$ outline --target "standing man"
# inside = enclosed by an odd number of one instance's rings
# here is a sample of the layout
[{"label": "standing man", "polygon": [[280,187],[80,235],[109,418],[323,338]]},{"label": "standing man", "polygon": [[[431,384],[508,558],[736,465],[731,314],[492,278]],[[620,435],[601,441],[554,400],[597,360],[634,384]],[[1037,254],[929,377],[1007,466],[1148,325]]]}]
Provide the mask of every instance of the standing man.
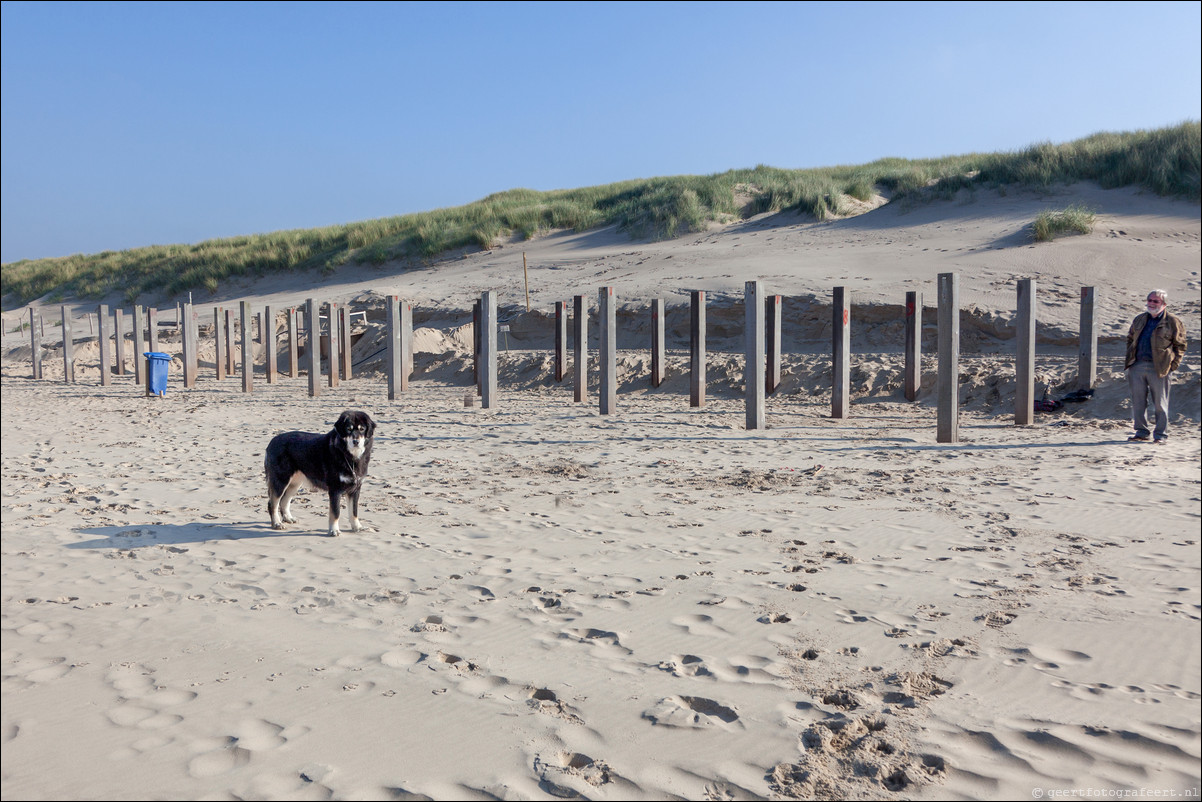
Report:
[{"label": "standing man", "polygon": [[[1129,329],[1125,365],[1132,397],[1133,418],[1135,433],[1128,439],[1132,442],[1145,442],[1154,436],[1154,443],[1161,444],[1167,440],[1167,431],[1171,372],[1178,368],[1186,348],[1186,334],[1184,325],[1180,319],[1167,311],[1167,293],[1157,288],[1149,293],[1146,300],[1146,310],[1135,318]],[[1149,393],[1151,394],[1155,417],[1154,431],[1149,432],[1146,414]]]}]

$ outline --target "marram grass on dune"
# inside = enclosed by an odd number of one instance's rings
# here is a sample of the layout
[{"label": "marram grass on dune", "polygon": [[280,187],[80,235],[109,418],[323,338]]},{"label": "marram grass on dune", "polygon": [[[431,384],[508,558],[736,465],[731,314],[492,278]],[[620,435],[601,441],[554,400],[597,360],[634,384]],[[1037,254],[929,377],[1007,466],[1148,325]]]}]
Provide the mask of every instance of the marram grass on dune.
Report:
[{"label": "marram grass on dune", "polygon": [[922,160],[884,158],[865,165],[793,170],[761,166],[705,176],[679,176],[628,181],[570,190],[540,191],[514,188],[463,206],[334,226],[210,240],[191,245],[170,245],[10,263],[1,267],[4,306],[15,307],[44,296],[94,298],[119,290],[130,303],[152,290],[178,297],[191,290],[214,290],[226,278],[315,269],[332,273],[348,263],[380,264],[394,260],[428,260],[459,249],[488,248],[506,238],[528,239],[552,230],[582,230],[613,224],[632,236],[664,239],[703,230],[710,224],[768,212],[793,210],[821,220],[848,213],[851,200],[868,201],[879,192],[907,203],[950,197],[962,188],[1018,186],[1042,188],[1082,180],[1095,181],[1106,188],[1134,185],[1168,196],[1202,199],[1202,124],[1194,121],[1151,131],[1097,134],[1065,144],[1038,144],[1016,152],[964,155]]}]

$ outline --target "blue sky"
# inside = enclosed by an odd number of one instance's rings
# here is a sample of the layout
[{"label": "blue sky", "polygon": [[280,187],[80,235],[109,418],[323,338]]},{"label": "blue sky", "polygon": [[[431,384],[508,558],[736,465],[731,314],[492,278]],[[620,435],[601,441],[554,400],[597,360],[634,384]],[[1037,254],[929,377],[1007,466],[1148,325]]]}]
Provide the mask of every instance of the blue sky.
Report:
[{"label": "blue sky", "polygon": [[1063,142],[1097,132],[1156,128],[1202,118],[1201,3],[1179,3],[153,3],[2,3],[2,41],[2,256],[3,262],[335,224],[458,205],[510,188],[574,188],[642,177],[715,173],[759,164],[795,168],[1018,149],[1036,142]]}]

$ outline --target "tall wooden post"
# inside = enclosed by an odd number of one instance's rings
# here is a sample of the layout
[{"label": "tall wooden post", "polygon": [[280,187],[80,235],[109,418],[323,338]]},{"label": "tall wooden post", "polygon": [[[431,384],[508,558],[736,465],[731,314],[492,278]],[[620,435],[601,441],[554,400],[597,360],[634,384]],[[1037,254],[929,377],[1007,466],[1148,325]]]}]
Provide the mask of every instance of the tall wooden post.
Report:
[{"label": "tall wooden post", "polygon": [[72,314],[64,304],[61,308],[61,324],[63,339],[64,365],[64,383],[75,383],[74,366],[74,340],[72,326]]},{"label": "tall wooden post", "polygon": [[41,343],[41,322],[39,310],[30,307],[31,356],[32,354],[32,379],[43,379]]},{"label": "tall wooden post", "polygon": [[111,354],[109,340],[109,310],[107,305],[100,304],[97,311],[99,343],[100,385],[105,386],[110,385]]},{"label": "tall wooden post", "polygon": [[308,298],[306,312],[308,333],[306,349],[309,391],[309,397],[316,397],[320,395],[321,376],[320,335],[320,303],[312,298]]},{"label": "tall wooden post", "polygon": [[342,306],[339,318],[342,349],[342,378],[349,381],[352,377],[352,365],[351,328],[350,324],[351,310],[349,306]]},{"label": "tall wooden post", "polygon": [[567,357],[568,325],[568,316],[565,301],[556,301],[555,307],[555,379],[557,383],[562,382],[566,371]]},{"label": "tall wooden post", "polygon": [[651,373],[651,386],[657,388],[662,384],[665,375],[666,353],[665,330],[665,301],[661,298],[653,299],[651,308],[652,320]]},{"label": "tall wooden post", "polygon": [[586,298],[582,295],[575,295],[574,300],[574,315],[572,325],[574,333],[574,362],[573,366],[574,378],[574,402],[583,403],[587,401],[587,383],[588,375],[587,371],[588,349],[588,310]]},{"label": "tall wooden post", "polygon": [[185,303],[182,308],[183,322],[183,335],[182,339],[183,351],[183,369],[184,387],[188,389],[192,388],[197,384],[198,366],[198,345],[197,316],[192,303]]},{"label": "tall wooden post", "polygon": [[226,373],[231,377],[236,374],[236,367],[235,344],[237,340],[237,327],[235,317],[235,310],[232,308],[225,310],[225,320],[226,354]]},{"label": "tall wooden post", "polygon": [[225,310],[218,306],[214,311],[215,366],[216,370],[216,380],[222,380],[226,377],[227,350],[229,346],[226,336]]},{"label": "tall wooden post", "polygon": [[691,348],[690,373],[690,407],[704,407],[706,402],[706,324],[705,291],[698,290],[691,293],[690,343]]},{"label": "tall wooden post", "polygon": [[1016,372],[1015,425],[1031,425],[1034,421],[1034,393],[1035,337],[1036,318],[1035,307],[1036,283],[1034,279],[1020,279],[1017,283],[1016,346]]},{"label": "tall wooden post", "polygon": [[760,281],[747,281],[745,285],[745,404],[746,408],[745,425],[746,430],[758,430],[766,428],[765,403],[765,320],[766,312],[764,292]]},{"label": "tall wooden post", "polygon": [[133,358],[135,370],[135,382],[139,387],[144,386],[146,379],[145,358],[144,354],[147,350],[145,337],[146,333],[145,307],[135,304],[133,312],[133,323],[134,351]]},{"label": "tall wooden post", "polygon": [[242,301],[240,305],[241,313],[241,328],[242,332],[241,341],[243,380],[243,393],[249,393],[253,392],[253,336],[251,307],[249,301]]},{"label": "tall wooden post", "polygon": [[782,295],[773,295],[766,300],[767,324],[766,340],[767,358],[766,381],[765,391],[768,396],[774,394],[781,382],[782,310]]},{"label": "tall wooden post", "polygon": [[497,313],[497,295],[495,291],[484,291],[481,300],[481,352],[482,394],[482,409],[491,409],[497,404],[497,368],[498,364],[497,343],[498,320]]},{"label": "tall wooden post", "polygon": [[1096,295],[1095,287],[1082,287],[1081,292],[1079,343],[1079,353],[1077,389],[1095,389],[1098,358],[1098,345]]},{"label": "tall wooden post", "polygon": [[476,390],[478,396],[482,395],[483,389],[483,377],[480,364],[480,358],[482,350],[481,307],[481,302],[478,298],[473,304],[472,332],[473,336],[473,373]]},{"label": "tall wooden post", "polygon": [[922,320],[922,293],[909,290],[906,294],[905,309],[905,353],[904,376],[904,396],[909,401],[915,401],[921,388],[921,342]]},{"label": "tall wooden post", "polygon": [[845,418],[849,417],[850,395],[849,383],[850,371],[850,299],[846,287],[835,287],[833,296],[832,319],[832,418]]},{"label": "tall wooden post", "polygon": [[157,308],[148,308],[147,313],[148,343],[150,352],[160,352],[158,339],[159,331],[158,311]]},{"label": "tall wooden post", "polygon": [[287,313],[290,374],[290,378],[296,378],[300,376],[299,353],[299,334],[300,312],[294,307],[290,307]]},{"label": "tall wooden post", "polygon": [[616,326],[616,301],[613,287],[602,287],[599,291],[600,353],[600,387],[599,412],[603,415],[612,414],[616,411],[617,379],[616,355],[617,351]]},{"label": "tall wooden post", "polygon": [[115,349],[116,371],[117,375],[126,375],[125,360],[125,347],[123,310],[119,307],[114,309],[115,329]]},{"label": "tall wooden post", "polygon": [[402,371],[401,389],[407,391],[414,371],[414,337],[413,308],[411,300],[402,300],[400,304],[402,348],[401,349]]},{"label": "tall wooden post", "polygon": [[264,309],[263,318],[263,326],[261,333],[265,350],[265,374],[266,382],[270,384],[275,382],[277,370],[278,340],[275,315],[271,306],[267,305]]},{"label": "tall wooden post", "polygon": [[390,295],[387,299],[386,328],[387,344],[387,400],[396,400],[398,396],[404,389],[403,372],[402,345],[400,302],[398,296]]},{"label": "tall wooden post", "polygon": [[959,401],[958,397],[960,336],[960,320],[958,275],[953,273],[938,274],[938,373],[937,396],[937,443],[959,443],[958,433]]},{"label": "tall wooden post", "polygon": [[339,304],[332,301],[327,304],[328,359],[329,372],[328,377],[329,387],[334,388],[339,387],[340,339],[337,321]]}]

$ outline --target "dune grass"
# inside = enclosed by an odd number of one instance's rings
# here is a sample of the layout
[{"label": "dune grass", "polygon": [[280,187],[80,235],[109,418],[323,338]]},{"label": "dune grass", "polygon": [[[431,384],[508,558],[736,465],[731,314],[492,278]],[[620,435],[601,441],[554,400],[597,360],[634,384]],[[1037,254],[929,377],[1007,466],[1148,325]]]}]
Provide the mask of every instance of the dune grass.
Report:
[{"label": "dune grass", "polygon": [[1064,209],[1058,210],[1045,210],[1038,215],[1033,225],[1033,235],[1036,242],[1050,242],[1058,235],[1067,233],[1086,234],[1092,231],[1095,220],[1095,213],[1086,207],[1078,205],[1073,205]]},{"label": "dune grass", "polygon": [[1202,125],[1193,121],[1160,130],[1099,134],[1064,144],[1040,144],[1015,152],[953,156],[929,160],[881,159],[865,165],[792,170],[761,166],[711,175],[652,178],[570,190],[511,189],[463,206],[334,226],[210,240],[191,245],[154,246],[114,252],[15,262],[0,267],[4,306],[11,308],[44,296],[95,298],[120,290],[128,303],[154,290],[176,298],[191,290],[215,290],[226,278],[315,269],[331,273],[350,263],[380,264],[396,260],[427,261],[460,249],[486,249],[508,238],[528,239],[553,230],[582,230],[613,224],[634,237],[664,239],[704,230],[712,222],[724,222],[765,212],[794,211],[822,220],[848,212],[849,198],[867,202],[879,192],[908,202],[951,197],[962,188],[1018,186],[1042,188],[1089,179],[1107,188],[1137,185],[1162,195],[1202,200]]}]

